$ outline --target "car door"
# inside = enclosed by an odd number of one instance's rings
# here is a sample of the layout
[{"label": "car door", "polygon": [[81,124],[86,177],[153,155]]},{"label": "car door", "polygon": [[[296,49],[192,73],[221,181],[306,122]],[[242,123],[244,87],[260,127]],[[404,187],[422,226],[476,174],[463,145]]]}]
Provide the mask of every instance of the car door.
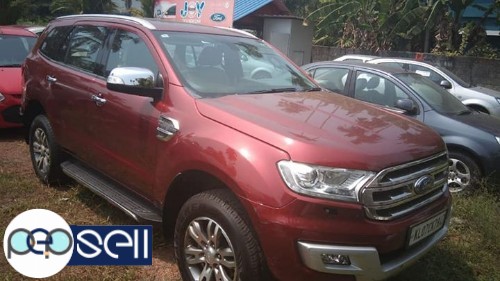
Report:
[{"label": "car door", "polygon": [[106,78],[115,67],[140,67],[149,69],[155,73],[159,73],[158,55],[154,55],[152,45],[140,31],[132,29],[116,29],[109,42],[108,53],[101,77],[95,81],[97,86],[92,95],[95,99],[88,113],[89,119],[89,134],[93,141],[93,149],[92,162],[96,168],[108,176],[132,189],[139,194],[147,196],[152,185],[155,162],[155,146],[148,145],[156,142],[150,138],[156,138],[156,129],[161,112],[155,107],[156,103],[151,98],[117,92],[106,88]]},{"label": "car door", "polygon": [[[102,55],[103,44],[106,39],[109,30],[102,26],[92,24],[84,25],[76,24],[71,31],[62,29],[56,30],[47,36],[54,36],[54,40],[47,40],[41,48],[43,54],[50,57],[46,68],[38,71],[42,75],[43,87],[46,87],[50,96],[47,103],[48,107],[56,108],[59,110],[50,110],[51,114],[49,118],[52,124],[58,141],[66,148],[79,158],[88,160],[88,150],[87,144],[91,141],[88,129],[88,109],[97,76],[95,73]],[[56,40],[63,40],[65,43],[57,44]]]},{"label": "car door", "polygon": [[410,115],[413,117],[423,122],[423,111],[421,110],[421,106],[417,99],[404,87],[403,87],[396,81],[390,77],[381,74],[363,70],[356,70],[354,76],[353,83],[353,87],[350,88],[350,96],[356,99],[375,104],[399,111],[396,106],[397,100],[410,99],[418,108],[417,113]]}]

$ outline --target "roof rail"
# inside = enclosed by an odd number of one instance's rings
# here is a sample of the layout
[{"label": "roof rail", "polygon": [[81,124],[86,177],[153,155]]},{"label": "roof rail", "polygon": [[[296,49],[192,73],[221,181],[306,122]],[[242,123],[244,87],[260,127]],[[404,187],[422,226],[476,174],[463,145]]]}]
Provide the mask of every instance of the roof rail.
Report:
[{"label": "roof rail", "polygon": [[232,27],[216,26],[215,27],[217,28],[227,30],[233,31],[239,33],[253,38],[257,38],[257,39],[259,38],[249,32],[239,29],[234,28]]},{"label": "roof rail", "polygon": [[128,16],[119,15],[107,14],[82,14],[80,15],[73,15],[57,17],[59,18],[57,19],[74,18],[96,17],[105,18],[111,18],[127,20],[133,22],[137,23],[147,28],[152,30],[156,29],[156,27],[148,21],[140,18]]}]

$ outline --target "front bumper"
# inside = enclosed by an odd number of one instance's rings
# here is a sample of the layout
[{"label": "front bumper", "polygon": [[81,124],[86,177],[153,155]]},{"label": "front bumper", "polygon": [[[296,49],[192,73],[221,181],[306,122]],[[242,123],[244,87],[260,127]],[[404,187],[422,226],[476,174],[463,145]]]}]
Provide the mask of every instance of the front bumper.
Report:
[{"label": "front bumper", "polygon": [[20,102],[21,102],[20,98],[9,95],[5,95],[5,99],[0,102],[0,128],[22,127],[21,117],[19,113],[20,107]]},{"label": "front bumper", "polygon": [[[377,221],[366,218],[362,205],[348,203],[328,201],[320,199],[302,197],[281,208],[272,208],[249,201],[243,201],[249,211],[270,270],[278,280],[296,281],[307,280],[321,281],[334,280],[340,281],[367,280],[379,280],[395,274],[413,262],[424,254],[430,249],[447,233],[450,215],[451,199],[448,191],[438,200],[403,217],[389,221]],[[447,209],[447,216],[443,228],[411,247],[407,248],[409,228],[419,224]],[[353,255],[352,266],[339,267],[324,266],[321,261],[320,250],[342,250]]]},{"label": "front bumper", "polygon": [[[356,281],[368,281],[383,280],[398,273],[406,267],[414,262],[428,251],[445,236],[448,230],[451,213],[449,210],[444,227],[429,237],[422,243],[405,251],[400,255],[383,263],[379,258],[380,256],[376,248],[372,247],[365,247],[345,246],[321,244],[311,243],[299,241],[298,246],[299,252],[303,262],[309,268],[316,271],[333,274],[352,275],[356,276]],[[351,265],[329,265],[324,263],[322,259],[322,254],[343,255],[349,256]]]}]

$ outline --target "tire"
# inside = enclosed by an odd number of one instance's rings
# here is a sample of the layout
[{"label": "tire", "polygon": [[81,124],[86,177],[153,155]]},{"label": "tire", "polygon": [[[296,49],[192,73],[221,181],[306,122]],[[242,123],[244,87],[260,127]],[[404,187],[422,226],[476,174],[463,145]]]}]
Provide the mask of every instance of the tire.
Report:
[{"label": "tire", "polygon": [[228,190],[212,190],[192,196],[182,207],[176,222],[174,238],[175,252],[180,272],[183,280],[199,281],[204,280],[269,280],[265,276],[264,260],[261,249],[249,224],[245,217],[244,211],[235,197]]},{"label": "tire", "polygon": [[60,165],[63,159],[63,154],[58,144],[56,143],[52,128],[49,121],[45,115],[37,115],[31,124],[29,131],[29,145],[32,164],[36,175],[40,181],[46,184],[59,183],[66,179],[61,169]]},{"label": "tire", "polygon": [[476,188],[477,188],[481,180],[481,172],[479,167],[477,163],[469,155],[459,152],[453,151],[449,151],[449,160],[450,164],[449,169],[448,185],[450,189],[450,191],[455,193],[471,191]]}]

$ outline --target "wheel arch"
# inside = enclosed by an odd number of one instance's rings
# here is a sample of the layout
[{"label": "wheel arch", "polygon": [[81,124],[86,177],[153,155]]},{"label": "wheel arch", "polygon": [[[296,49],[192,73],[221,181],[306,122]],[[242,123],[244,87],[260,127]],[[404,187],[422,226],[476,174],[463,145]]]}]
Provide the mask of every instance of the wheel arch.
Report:
[{"label": "wheel arch", "polygon": [[449,144],[447,143],[448,152],[462,153],[468,156],[475,161],[476,165],[479,167],[481,174],[485,174],[485,169],[482,162],[478,160],[480,157],[472,150],[468,147],[462,145],[456,144]]},{"label": "wheel arch", "polygon": [[466,100],[462,100],[462,103],[468,107],[485,113],[490,114],[490,107],[485,101],[478,99],[464,99]]},{"label": "wheel arch", "polygon": [[24,126],[28,129],[25,135],[25,140],[27,144],[29,140],[29,128],[32,122],[38,114],[45,114],[45,110],[40,102],[36,100],[32,100],[28,102],[28,103],[23,109],[22,121]]},{"label": "wheel arch", "polygon": [[163,207],[163,217],[164,225],[163,225],[166,236],[170,238],[173,237],[173,233],[176,220],[180,210],[186,201],[190,198],[195,195],[209,190],[220,189],[226,189],[234,194],[236,198],[239,198],[225,183],[213,175],[201,170],[189,170],[177,175],[169,187],[165,196]]}]

